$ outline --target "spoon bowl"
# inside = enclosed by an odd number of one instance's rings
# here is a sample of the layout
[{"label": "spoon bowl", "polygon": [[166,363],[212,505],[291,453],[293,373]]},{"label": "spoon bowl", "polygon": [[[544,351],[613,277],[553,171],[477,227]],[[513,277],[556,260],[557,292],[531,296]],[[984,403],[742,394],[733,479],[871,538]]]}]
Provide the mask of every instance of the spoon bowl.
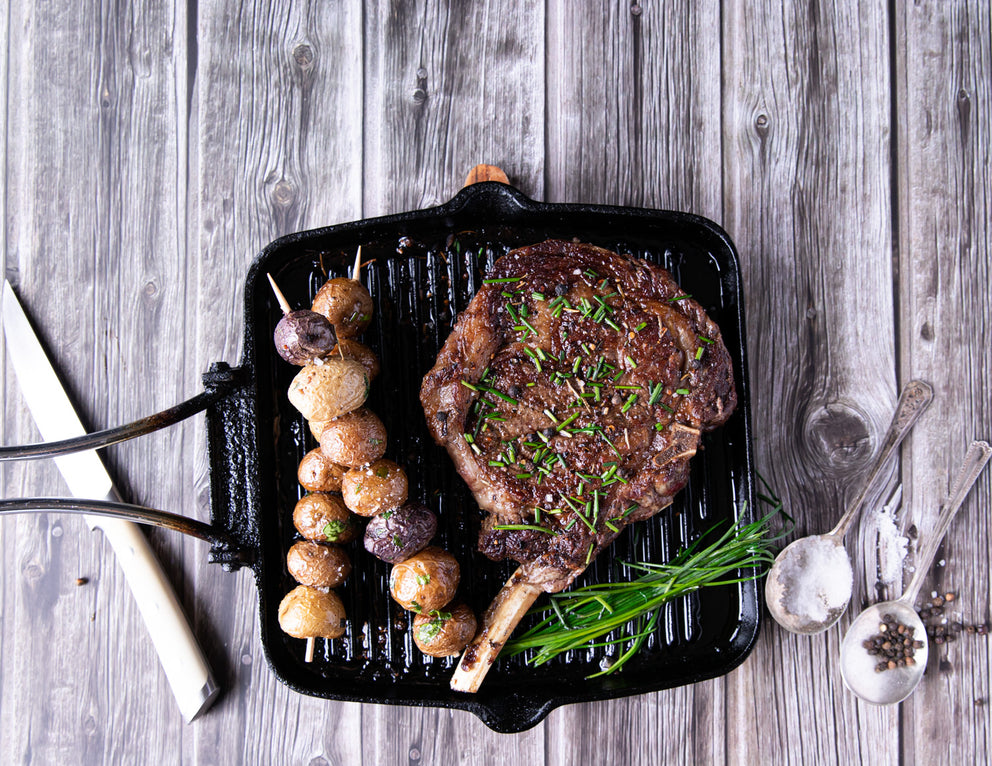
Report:
[{"label": "spoon bowl", "polygon": [[842,540],[831,534],[804,537],[795,540],[780,552],[769,571],[765,585],[765,598],[767,606],[774,619],[790,632],[811,635],[824,631],[834,624],[845,611],[850,600],[853,584],[853,570]]},{"label": "spoon bowl", "polygon": [[[892,704],[902,701],[912,693],[920,681],[927,664],[929,648],[924,625],[913,607],[900,599],[876,604],[863,611],[850,626],[841,646],[841,672],[844,683],[851,691],[864,701],[875,704]],[[881,671],[875,670],[882,658],[878,655],[870,655],[863,643],[880,633],[880,626],[892,620],[907,627],[906,632],[912,634],[912,639],[922,641],[922,648],[915,648],[911,659],[913,663]]]}]

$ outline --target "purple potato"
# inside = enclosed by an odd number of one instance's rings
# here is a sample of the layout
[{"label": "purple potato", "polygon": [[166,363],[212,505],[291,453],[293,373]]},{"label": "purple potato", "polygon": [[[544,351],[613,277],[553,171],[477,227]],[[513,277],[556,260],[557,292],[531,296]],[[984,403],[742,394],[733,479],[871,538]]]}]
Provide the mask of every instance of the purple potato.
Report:
[{"label": "purple potato", "polygon": [[288,362],[302,367],[314,359],[328,355],[336,343],[336,335],[333,327],[325,316],[309,310],[297,310],[284,315],[277,325],[274,334],[274,342],[279,355]]},{"label": "purple potato", "polygon": [[365,549],[381,560],[394,564],[402,562],[421,551],[427,546],[437,529],[437,518],[426,506],[419,503],[408,503],[395,510],[383,512],[372,518],[367,525],[364,540]]}]

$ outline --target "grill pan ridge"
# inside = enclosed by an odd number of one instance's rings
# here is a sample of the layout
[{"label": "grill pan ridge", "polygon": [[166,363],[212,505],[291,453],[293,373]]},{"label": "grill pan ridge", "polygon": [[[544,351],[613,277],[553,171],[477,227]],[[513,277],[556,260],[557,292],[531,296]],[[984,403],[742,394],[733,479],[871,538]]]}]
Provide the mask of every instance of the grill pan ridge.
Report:
[{"label": "grill pan ridge", "polygon": [[295,585],[285,568],[285,553],[296,538],[291,512],[302,491],[295,478],[298,461],[315,443],[304,420],[287,401],[286,392],[296,370],[274,354],[270,335],[281,314],[264,275],[271,273],[295,309],[307,305],[326,278],[348,275],[356,247],[363,247],[363,279],[377,305],[372,324],[361,339],[380,356],[382,371],[372,385],[368,406],[381,417],[388,431],[387,456],[404,467],[410,478],[410,499],[423,501],[440,516],[437,543],[453,553],[462,565],[460,596],[481,613],[515,567],[513,562],[491,562],[475,550],[480,512],[445,451],[430,439],[418,398],[421,379],[494,260],[512,248],[551,238],[576,239],[664,265],[719,325],[733,360],[739,408],[726,425],[707,436],[692,463],[691,480],[671,508],[627,529],[575,585],[626,578],[620,562],[640,559],[664,561],[719,522],[753,521],[755,498],[743,306],[738,258],[730,238],[712,221],[688,213],[602,206],[538,203],[506,184],[487,182],[471,185],[440,207],[291,234],[269,244],[254,260],[245,284],[245,332],[241,367],[231,370],[218,364],[204,377],[207,385],[236,376],[243,385],[207,410],[212,521],[237,535],[243,547],[236,555],[215,550],[211,556],[226,567],[251,566],[258,586],[262,645],[274,673],[296,691],[329,699],[456,708],[471,711],[497,732],[517,732],[532,727],[559,705],[655,691],[722,675],[744,661],[757,637],[760,613],[756,582],[710,589],[669,604],[647,646],[617,674],[586,680],[600,669],[600,654],[579,650],[535,668],[522,657],[498,660],[477,695],[458,694],[447,687],[456,660],[425,657],[411,643],[408,615],[388,597],[388,565],[365,553],[360,540],[347,546],[354,565],[351,577],[338,589],[349,615],[348,631],[340,640],[318,641],[313,663],[303,662],[304,642],[281,633],[275,612],[280,599]]}]

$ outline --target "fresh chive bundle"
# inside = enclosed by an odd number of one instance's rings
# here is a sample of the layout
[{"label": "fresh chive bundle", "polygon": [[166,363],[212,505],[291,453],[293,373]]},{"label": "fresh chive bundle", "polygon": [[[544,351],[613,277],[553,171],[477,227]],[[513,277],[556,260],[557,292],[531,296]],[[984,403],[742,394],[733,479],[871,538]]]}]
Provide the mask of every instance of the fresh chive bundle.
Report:
[{"label": "fresh chive bundle", "polygon": [[[630,581],[590,585],[568,592],[552,595],[550,605],[537,608],[531,612],[544,615],[539,622],[520,636],[507,642],[502,654],[510,657],[533,649],[529,664],[540,665],[563,653],[576,649],[618,647],[619,654],[608,668],[592,674],[591,678],[616,672],[640,649],[657,626],[663,607],[671,601],[706,587],[741,583],[761,577],[774,560],[776,543],[786,532],[772,533],[770,522],[783,510],[780,500],[762,496],[762,500],[774,506],[773,510],[761,519],[744,525],[733,524],[714,541],[704,544],[715,532],[715,527],[700,537],[669,562],[661,564],[642,562],[622,564],[629,570],[640,575]],[[619,638],[607,638],[614,631],[624,632]]]}]

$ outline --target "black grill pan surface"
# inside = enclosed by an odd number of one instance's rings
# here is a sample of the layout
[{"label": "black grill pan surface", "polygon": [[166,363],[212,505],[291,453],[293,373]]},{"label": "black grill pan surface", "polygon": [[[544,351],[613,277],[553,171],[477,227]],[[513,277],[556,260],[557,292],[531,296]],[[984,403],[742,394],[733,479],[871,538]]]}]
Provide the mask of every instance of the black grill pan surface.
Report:
[{"label": "black grill pan surface", "polygon": [[441,207],[292,234],[270,243],[255,259],[246,281],[244,355],[239,369],[216,366],[206,377],[207,385],[235,377],[241,386],[207,411],[214,525],[230,530],[241,543],[241,551],[214,551],[214,558],[231,568],[247,564],[254,570],[259,594],[261,635],[267,658],[278,677],[296,691],[329,699],[456,708],[471,711],[495,731],[518,732],[536,724],[558,705],[644,693],[720,676],[743,662],[757,638],[760,609],[755,582],[710,589],[671,604],[647,645],[618,674],[587,679],[601,668],[601,651],[577,651],[537,668],[526,664],[526,656],[498,660],[477,695],[452,692],[447,684],[458,658],[436,659],[421,654],[412,643],[410,616],[389,598],[387,583],[389,566],[366,553],[359,540],[347,546],[355,568],[339,591],[348,613],[348,633],[334,641],[318,640],[313,662],[304,662],[304,642],[281,633],[276,615],[279,601],[295,584],[285,568],[286,553],[296,538],[291,511],[302,493],[295,472],[303,453],[316,446],[304,420],[289,403],[285,392],[298,369],[283,362],[272,348],[272,331],[281,314],[265,277],[270,272],[295,308],[308,307],[314,293],[328,277],[349,275],[357,246],[363,246],[363,279],[377,305],[373,320],[362,339],[378,354],[382,367],[367,404],[386,423],[389,457],[405,467],[410,480],[410,499],[425,502],[441,520],[435,542],[456,555],[463,569],[460,595],[480,614],[516,567],[514,562],[493,563],[475,550],[481,513],[444,450],[431,441],[419,401],[419,386],[460,312],[476,292],[493,261],[510,249],[551,238],[574,239],[644,258],[668,268],[684,290],[700,302],[718,325],[733,359],[739,405],[727,425],[708,435],[693,461],[690,483],[670,508],[624,531],[575,585],[627,577],[619,562],[635,560],[664,561],[715,525],[752,520],[755,501],[741,283],[736,249],[725,233],[711,221],[690,214],[629,208],[536,203],[508,185],[489,182],[469,186]]}]

